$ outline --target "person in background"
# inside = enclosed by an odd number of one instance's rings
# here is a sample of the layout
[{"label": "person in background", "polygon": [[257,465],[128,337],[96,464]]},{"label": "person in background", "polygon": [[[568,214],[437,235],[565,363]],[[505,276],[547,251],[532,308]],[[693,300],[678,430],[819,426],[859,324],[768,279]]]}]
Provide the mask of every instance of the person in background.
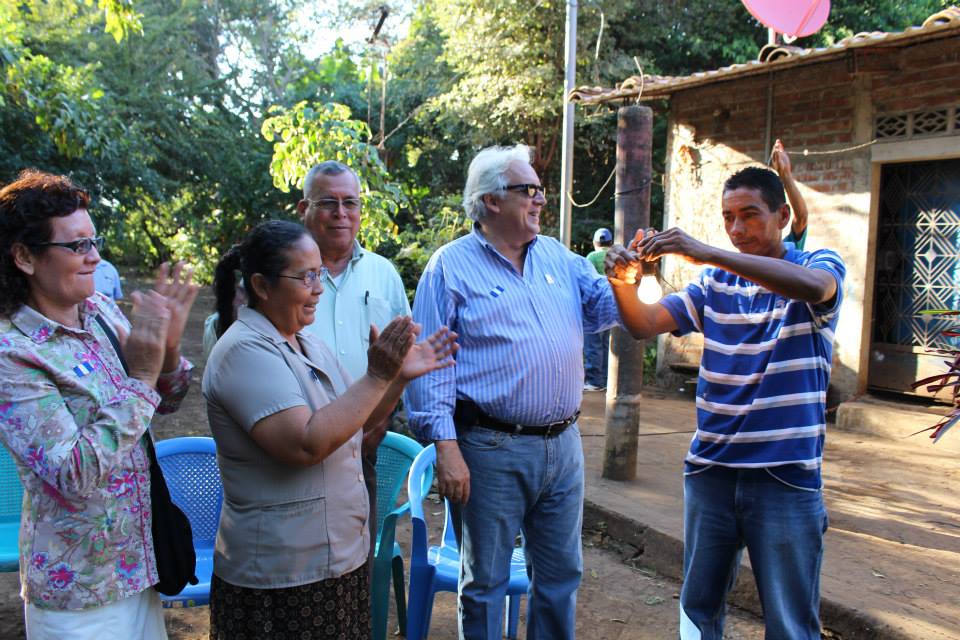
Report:
[{"label": "person in background", "polygon": [[[585,391],[597,391],[606,389],[610,330],[605,330],[598,333],[585,333],[584,338],[584,347]],[[610,230],[606,228],[598,228],[595,232],[593,238],[594,250],[586,255],[587,259],[594,265],[599,275],[604,273],[604,260],[608,249],[613,243],[613,236]]]},{"label": "person in background", "polygon": [[[406,315],[394,319],[380,332],[370,327],[367,371],[355,381],[324,343],[303,329],[314,322],[326,272],[319,249],[307,229],[296,223],[274,220],[256,226],[242,244],[225,253],[216,272],[235,284],[234,271],[241,271],[249,300],[214,347],[204,373],[203,390],[223,483],[224,499],[216,543],[210,601],[210,640],[278,639],[295,638],[306,640],[368,640],[371,633],[368,557],[369,547],[369,507],[360,458],[362,433],[382,423],[410,379],[453,364],[456,336],[442,327],[418,344],[414,344],[420,328]],[[216,282],[218,305],[229,304],[234,292]]]},{"label": "person in background", "polygon": [[[381,331],[390,320],[398,316],[410,316],[410,308],[403,283],[397,271],[390,261],[361,247],[357,239],[362,213],[359,178],[348,166],[336,161],[325,161],[311,168],[304,178],[303,197],[296,205],[302,224],[308,229],[319,248],[325,267],[324,289],[316,310],[316,320],[305,329],[325,343],[352,378],[359,379],[367,369],[368,334],[371,324]],[[371,549],[370,556],[372,560],[376,540],[377,450],[391,421],[388,414],[382,423],[365,433],[362,450],[364,476],[370,500]]]},{"label": "person in background", "polygon": [[122,299],[123,295],[120,276],[114,265],[102,257],[97,266],[94,274],[95,290],[107,296],[116,301]]},{"label": "person in background", "polygon": [[790,231],[784,239],[784,242],[793,243],[796,248],[801,251],[804,249],[808,224],[808,210],[804,199],[792,174],[792,165],[788,154],[781,140],[777,139],[772,150],[770,165],[777,173],[781,180],[792,212]]},{"label": "person in background", "polygon": [[[0,190],[0,381],[0,439],[14,457],[25,492],[20,537],[20,576],[27,640],[166,639],[159,593],[150,587],[158,582],[151,523],[149,456],[144,442],[154,414],[175,411],[188,389],[192,365],[180,356],[180,339],[197,291],[182,263],[161,266],[153,291],[132,293],[132,324],[109,297],[94,291],[94,276],[102,244],[87,210],[90,195],[67,178],[29,169]],[[122,347],[129,375],[112,340]]]}]

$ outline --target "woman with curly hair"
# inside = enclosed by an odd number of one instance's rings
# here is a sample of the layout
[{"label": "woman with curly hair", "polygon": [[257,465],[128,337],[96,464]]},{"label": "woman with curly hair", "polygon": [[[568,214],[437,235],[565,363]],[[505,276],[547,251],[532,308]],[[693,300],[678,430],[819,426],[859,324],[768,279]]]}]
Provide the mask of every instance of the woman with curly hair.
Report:
[{"label": "woman with curly hair", "polygon": [[179,340],[198,289],[181,265],[161,267],[154,291],[134,293],[131,323],[111,299],[94,291],[94,275],[102,242],[88,213],[89,194],[66,177],[29,169],[0,190],[0,381],[0,440],[13,454],[25,492],[19,543],[21,588],[28,640],[166,638],[159,595],[151,588],[158,580],[151,528],[149,459],[145,441],[153,414],[174,411],[187,390],[192,366],[180,356]]}]

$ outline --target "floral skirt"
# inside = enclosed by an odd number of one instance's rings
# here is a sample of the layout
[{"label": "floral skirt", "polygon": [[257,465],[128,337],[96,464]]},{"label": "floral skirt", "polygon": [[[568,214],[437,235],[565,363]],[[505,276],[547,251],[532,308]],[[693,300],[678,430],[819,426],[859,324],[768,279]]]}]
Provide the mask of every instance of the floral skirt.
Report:
[{"label": "floral skirt", "polygon": [[262,639],[305,640],[370,640],[371,630],[369,569],[366,564],[343,576],[295,587],[264,589],[240,587],[228,583],[213,575],[211,582],[210,605],[210,640],[258,640]]}]

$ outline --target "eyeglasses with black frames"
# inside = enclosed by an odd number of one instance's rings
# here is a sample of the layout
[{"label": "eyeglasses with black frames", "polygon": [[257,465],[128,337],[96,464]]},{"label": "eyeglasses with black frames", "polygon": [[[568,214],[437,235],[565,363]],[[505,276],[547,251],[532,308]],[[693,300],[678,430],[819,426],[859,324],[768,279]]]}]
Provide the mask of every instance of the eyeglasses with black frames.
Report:
[{"label": "eyeglasses with black frames", "polygon": [[328,276],[328,269],[325,267],[321,267],[320,271],[309,270],[300,275],[294,275],[278,274],[278,277],[297,280],[301,281],[304,287],[310,289],[314,288],[317,282],[321,282]]},{"label": "eyeglasses with black frames", "polygon": [[329,214],[335,213],[342,206],[343,210],[349,213],[356,213],[361,207],[361,201],[357,198],[346,198],[342,199],[334,198],[320,198],[322,199],[310,200],[308,198],[308,202],[324,213]]},{"label": "eyeglasses with black frames", "polygon": [[516,191],[525,192],[528,197],[532,199],[535,198],[538,193],[545,198],[545,189],[543,185],[537,184],[514,184],[512,185],[508,185],[503,189],[510,191]]},{"label": "eyeglasses with black frames", "polygon": [[67,242],[44,242],[34,244],[30,246],[37,247],[54,246],[68,249],[77,254],[82,255],[89,253],[92,248],[96,247],[98,251],[101,251],[104,244],[104,237],[89,237]]}]

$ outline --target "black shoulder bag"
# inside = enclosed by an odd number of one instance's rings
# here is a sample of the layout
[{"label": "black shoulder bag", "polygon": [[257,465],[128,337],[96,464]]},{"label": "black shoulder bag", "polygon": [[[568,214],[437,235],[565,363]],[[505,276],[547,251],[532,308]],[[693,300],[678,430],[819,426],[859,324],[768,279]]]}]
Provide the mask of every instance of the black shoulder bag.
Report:
[{"label": "black shoulder bag", "polygon": [[[152,534],[159,581],[154,587],[161,594],[172,596],[179,594],[188,584],[196,585],[198,580],[195,574],[196,559],[190,522],[181,509],[172,502],[161,468],[158,462],[150,433],[144,433],[143,441],[148,453],[150,464],[152,527]],[[95,318],[108,337],[125,371],[129,376],[129,370],[115,333],[99,314]]]}]

